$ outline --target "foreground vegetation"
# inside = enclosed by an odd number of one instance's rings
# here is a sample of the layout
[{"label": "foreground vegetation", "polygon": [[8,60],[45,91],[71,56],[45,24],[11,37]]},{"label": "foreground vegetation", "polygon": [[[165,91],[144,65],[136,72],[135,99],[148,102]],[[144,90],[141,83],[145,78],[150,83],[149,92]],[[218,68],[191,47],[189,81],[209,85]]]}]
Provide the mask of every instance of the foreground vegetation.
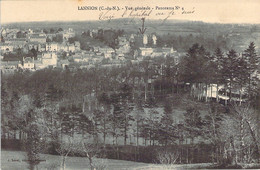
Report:
[{"label": "foreground vegetation", "polygon": [[[26,152],[30,169],[34,169],[40,162],[40,152],[59,154],[61,158],[61,167],[66,168],[68,155],[81,156],[87,158],[90,168],[96,168],[93,161],[97,157],[104,157],[165,164],[176,164],[206,162],[216,163],[224,167],[241,163],[250,163],[259,162],[259,107],[258,58],[252,42],[241,57],[234,50],[230,50],[226,55],[218,48],[214,54],[208,53],[206,49],[198,44],[194,44],[177,65],[172,57],[160,58],[148,58],[142,62],[134,65],[130,63],[124,66],[106,68],[99,66],[89,69],[70,70],[46,69],[33,72],[18,72],[12,75],[3,75],[1,92],[2,98],[2,121],[1,126],[3,139],[17,138],[22,144],[23,148]],[[213,98],[206,95],[202,95],[210,84],[224,85],[224,94],[229,97],[222,105],[217,98]],[[132,153],[129,157],[123,155]],[[236,91],[241,91],[237,96]],[[235,95],[239,100],[234,100]]]},{"label": "foreground vegetation", "polygon": [[[99,166],[109,170],[113,170],[120,169],[120,170],[127,169],[138,169],[143,170],[148,169],[152,170],[175,169],[205,169],[205,168],[209,169],[214,168],[214,169],[221,168],[211,163],[186,164],[179,165],[179,164],[170,165],[150,164],[119,160],[103,159],[98,158],[94,160],[95,164]],[[3,165],[0,167],[4,170],[14,170],[27,169],[28,165],[24,160],[26,159],[26,153],[17,151],[7,151],[3,150],[1,153],[1,164]],[[60,169],[60,158],[59,156],[44,154],[40,154],[40,157],[43,161],[38,165],[38,169],[45,169],[49,170]],[[84,158],[80,157],[68,157],[66,169],[71,170],[75,170],[90,169],[89,165]],[[243,165],[239,165],[236,167],[229,167],[232,168],[252,168],[256,169],[260,166],[256,164],[245,164]]]}]

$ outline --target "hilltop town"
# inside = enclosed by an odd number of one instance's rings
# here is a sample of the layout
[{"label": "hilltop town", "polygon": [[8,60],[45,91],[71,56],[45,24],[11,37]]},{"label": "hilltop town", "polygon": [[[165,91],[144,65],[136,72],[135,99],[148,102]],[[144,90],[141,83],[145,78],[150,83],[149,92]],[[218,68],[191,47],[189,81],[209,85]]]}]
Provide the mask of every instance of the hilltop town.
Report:
[{"label": "hilltop town", "polygon": [[[12,73],[18,70],[27,70],[34,71],[50,67],[55,68],[69,69],[82,68],[89,68],[96,65],[105,66],[113,66],[125,64],[128,62],[137,63],[143,60],[144,58],[149,56],[153,58],[155,57],[170,56],[175,58],[176,63],[177,63],[181,54],[171,47],[157,47],[157,39],[156,34],[147,35],[146,33],[144,36],[133,34],[129,35],[121,33],[115,35],[115,30],[89,30],[88,32],[84,32],[80,35],[76,35],[76,32],[71,28],[64,30],[60,28],[56,30],[52,29],[34,30],[30,29],[26,30],[2,28],[1,31],[1,69],[3,73]],[[99,36],[112,36],[107,38],[111,43],[104,43],[101,41]],[[85,38],[86,42],[84,44],[80,43],[79,38]],[[136,48],[135,43],[140,41],[140,46]],[[91,44],[91,39],[95,39],[96,44]],[[113,43],[117,45],[112,46],[110,44]]]}]

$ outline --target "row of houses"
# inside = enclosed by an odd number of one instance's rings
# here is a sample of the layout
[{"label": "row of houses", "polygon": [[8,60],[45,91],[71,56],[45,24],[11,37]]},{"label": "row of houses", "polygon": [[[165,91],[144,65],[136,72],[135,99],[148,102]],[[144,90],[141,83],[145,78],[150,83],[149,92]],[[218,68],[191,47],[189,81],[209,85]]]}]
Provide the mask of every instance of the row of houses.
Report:
[{"label": "row of houses", "polygon": [[26,30],[14,29],[5,28],[1,28],[0,32],[2,38],[3,36],[4,40],[11,39],[15,39],[20,37],[17,37],[17,33],[19,33],[26,37],[30,42],[38,42],[45,43],[47,38],[48,38],[51,40],[58,35],[60,35],[62,36],[64,41],[66,41],[70,38],[75,37],[76,33],[75,32],[72,28],[70,28],[67,30],[62,30],[60,31],[47,33],[43,30],[39,31],[35,31],[31,29]]},{"label": "row of houses", "polygon": [[36,59],[29,57],[23,57],[23,60],[21,61],[1,61],[1,69],[2,73],[12,73],[16,70],[20,69],[33,71],[43,69],[49,67],[57,67],[64,68],[69,65],[69,61],[67,60],[59,60],[57,54],[53,52],[46,52],[39,55],[37,57],[37,59]]},{"label": "row of houses", "polygon": [[7,41],[9,42],[1,43],[0,42],[1,49],[0,47],[2,53],[10,52],[14,52],[15,50],[20,49],[27,53],[28,51],[33,49],[40,52],[45,52],[43,51],[51,52],[55,51],[58,52],[62,51],[67,52],[71,52],[80,51],[80,43],[77,41],[73,43],[70,44],[69,42],[59,43],[53,43],[55,42],[47,43],[29,42],[28,43],[17,39],[14,41],[10,42],[10,40]]},{"label": "row of houses", "polygon": [[[1,45],[1,52],[12,52],[16,49],[23,49],[25,52],[34,48],[37,51],[58,51],[62,50],[67,52],[72,51],[79,50],[80,46],[79,42],[74,42],[76,43],[70,44],[68,42],[69,38],[75,37],[75,30],[74,32],[71,28],[69,29],[64,31],[60,31],[55,33],[45,33],[43,30],[39,32],[34,32],[34,31],[30,29],[25,31],[21,31],[18,29],[1,29],[1,38],[3,38]],[[48,43],[47,40],[48,39],[51,41],[58,36],[62,37],[62,42],[60,43]],[[24,35],[21,37],[17,37],[18,31],[19,32]]]}]

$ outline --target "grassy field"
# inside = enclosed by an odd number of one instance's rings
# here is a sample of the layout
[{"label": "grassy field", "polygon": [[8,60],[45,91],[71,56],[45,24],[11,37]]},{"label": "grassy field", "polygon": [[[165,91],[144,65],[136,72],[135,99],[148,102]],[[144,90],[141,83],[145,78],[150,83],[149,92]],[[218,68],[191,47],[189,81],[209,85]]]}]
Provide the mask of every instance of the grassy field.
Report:
[{"label": "grassy field", "polygon": [[[28,164],[24,161],[22,160],[26,160],[26,154],[25,152],[17,151],[6,151],[2,150],[1,153],[1,169],[4,170],[24,170],[28,169]],[[156,165],[151,164],[139,163],[135,162],[118,160],[104,159],[96,159],[95,158],[94,163],[95,164],[101,165],[106,167],[106,169],[116,169],[120,170],[129,169],[147,169],[151,168]],[[47,160],[42,162],[38,165],[38,169],[44,169],[48,170],[55,169],[60,169],[60,165],[61,159],[59,156],[45,154],[41,154],[41,160]],[[69,170],[75,170],[90,169],[88,160],[86,158],[78,157],[68,157],[66,161],[66,169]],[[11,161],[14,160],[16,161]]]},{"label": "grassy field", "polygon": [[[153,170],[176,169],[203,169],[211,167],[212,164],[208,163],[192,164],[170,165],[151,164],[120,160],[104,159],[95,159],[93,164],[104,166],[108,170]],[[11,151],[1,150],[1,170],[28,170],[28,164],[22,160],[26,160],[26,153],[19,151]],[[46,154],[41,154],[40,158],[47,161],[41,162],[38,166],[38,170],[53,170],[60,169],[61,158],[58,156]],[[78,157],[68,157],[66,161],[66,170],[77,170],[90,169],[88,160],[86,158]]]}]

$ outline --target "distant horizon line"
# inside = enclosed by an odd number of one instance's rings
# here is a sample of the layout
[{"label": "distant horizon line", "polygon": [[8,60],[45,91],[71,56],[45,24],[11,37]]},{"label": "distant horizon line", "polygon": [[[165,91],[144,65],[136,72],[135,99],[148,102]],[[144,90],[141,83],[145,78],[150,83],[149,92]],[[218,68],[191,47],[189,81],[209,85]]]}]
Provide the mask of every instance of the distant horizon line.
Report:
[{"label": "distant horizon line", "polygon": [[[15,24],[32,23],[50,22],[54,23],[57,22],[64,22],[62,23],[69,22],[108,22],[109,20],[100,20],[96,19],[98,20],[51,20],[33,21],[22,21],[12,22],[14,21],[8,22],[1,22],[0,24],[2,28],[2,25]],[[260,25],[260,21],[259,23],[246,23],[240,22],[242,23],[234,22],[208,22],[200,20],[192,20],[174,19],[167,19],[167,21],[176,22],[199,22],[208,24],[212,24],[235,25]],[[133,18],[114,18],[116,19],[111,19],[110,21],[122,20],[126,20],[130,19],[132,20]],[[148,18],[145,20],[152,21],[162,21],[165,19],[154,19]],[[133,19],[135,20],[142,19],[140,18],[135,18]]]}]

